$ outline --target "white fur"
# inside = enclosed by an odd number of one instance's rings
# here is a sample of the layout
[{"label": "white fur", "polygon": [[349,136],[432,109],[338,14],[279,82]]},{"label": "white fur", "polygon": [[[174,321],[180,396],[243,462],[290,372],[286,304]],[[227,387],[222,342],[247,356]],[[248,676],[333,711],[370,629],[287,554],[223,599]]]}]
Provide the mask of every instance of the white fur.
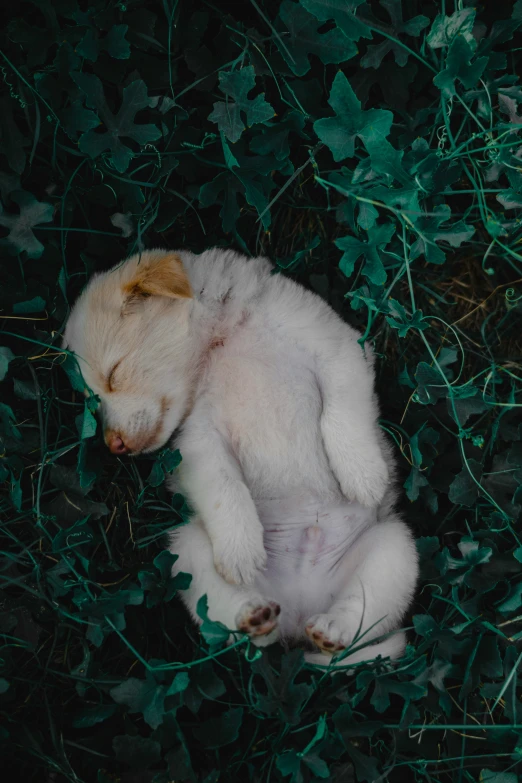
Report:
[{"label": "white fur", "polygon": [[[267,607],[272,600],[282,606],[278,619],[272,609],[265,633],[253,637],[258,644],[273,640],[279,632],[283,638],[303,640],[309,637],[347,647],[359,632],[366,643],[398,627],[412,598],[417,576],[417,557],[411,533],[393,510],[395,496],[392,453],[377,424],[378,408],[373,388],[372,358],[358,345],[359,334],[340,319],[323,300],[286,278],[271,274],[271,265],[263,258],[247,260],[233,252],[214,249],[197,256],[185,251],[178,252],[195,294],[192,300],[175,301],[152,295],[128,315],[121,315],[125,300],[122,287],[137,270],[138,256],[92,280],[73,310],[66,329],[65,343],[78,354],[86,382],[100,396],[104,426],[120,433],[124,441],[146,443],[147,452],[164,444],[178,426],[174,441],[184,457],[171,485],[173,491],[183,491],[196,513],[193,521],[171,533],[171,550],[179,554],[176,569],[193,573],[193,582],[182,597],[195,620],[198,597],[207,593],[210,617],[234,629],[245,622],[254,635],[260,626],[248,625],[255,607]],[[404,634],[398,633],[345,661],[368,659],[373,654],[399,656],[404,648]],[[121,358],[115,392],[105,393],[100,379]],[[164,256],[166,251],[144,252],[140,263]],[[168,400],[168,409],[161,412],[160,399]],[[330,661],[323,653],[312,660]]]}]

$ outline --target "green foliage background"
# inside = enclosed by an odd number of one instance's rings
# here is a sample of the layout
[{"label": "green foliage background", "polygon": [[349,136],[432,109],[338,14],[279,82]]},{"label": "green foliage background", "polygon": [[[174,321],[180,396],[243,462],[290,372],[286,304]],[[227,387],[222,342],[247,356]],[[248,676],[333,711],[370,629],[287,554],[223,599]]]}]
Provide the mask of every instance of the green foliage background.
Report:
[{"label": "green foliage background", "polygon": [[[0,66],[0,242],[2,255],[0,453],[2,493],[0,705],[3,773],[11,780],[88,783],[194,781],[435,781],[516,783],[522,750],[522,707],[520,703],[522,435],[521,417],[522,205],[520,61],[522,2],[305,0],[223,2],[34,0],[3,6]],[[74,360],[60,351],[60,335],[71,304],[91,274],[142,248],[162,246],[200,251],[212,244],[270,256],[281,272],[316,290],[374,343],[378,354],[383,427],[395,442],[404,484],[404,510],[418,537],[424,571],[409,623],[411,645],[393,672],[380,662],[331,676],[304,664],[299,649],[284,653],[278,645],[258,653],[239,633],[234,648],[225,650],[223,628],[206,618],[200,636],[175,597],[191,577],[170,577],[174,555],[164,551],[164,531],[188,519],[183,497],[169,497],[162,482],[180,458],[168,449],[153,457],[119,461],[106,452],[96,425],[94,398],[85,400]]]}]

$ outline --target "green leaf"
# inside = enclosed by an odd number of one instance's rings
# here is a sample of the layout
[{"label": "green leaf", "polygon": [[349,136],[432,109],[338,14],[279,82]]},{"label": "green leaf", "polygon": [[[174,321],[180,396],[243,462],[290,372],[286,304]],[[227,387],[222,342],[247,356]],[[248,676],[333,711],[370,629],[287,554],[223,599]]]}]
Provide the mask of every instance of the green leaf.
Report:
[{"label": "green leaf", "polygon": [[201,633],[208,644],[212,646],[221,646],[226,643],[230,635],[228,629],[220,622],[211,621],[208,617],[208,603],[207,596],[203,595],[197,603],[196,612],[203,621],[200,627]]},{"label": "green leaf", "polygon": [[[89,523],[85,521],[80,521],[63,530],[60,530],[52,540],[52,552],[57,553],[73,550],[77,547],[92,543],[95,538],[93,531]],[[67,496],[70,503],[74,505],[76,499],[71,492],[72,498]],[[81,512],[79,505],[78,508]]]},{"label": "green leaf", "polygon": [[276,767],[284,777],[291,776],[291,783],[302,783],[303,779],[303,776],[301,772],[301,759],[295,750],[291,750],[276,756]]},{"label": "green leaf", "polygon": [[290,111],[286,114],[284,119],[280,119],[276,122],[260,126],[258,130],[260,131],[252,140],[250,144],[250,149],[254,152],[260,155],[268,155],[273,154],[278,161],[285,161],[290,155],[290,143],[289,136],[292,131],[304,137],[303,130],[305,123],[305,118],[301,112],[295,111]]},{"label": "green leaf", "polygon": [[81,440],[93,437],[96,433],[97,425],[96,419],[90,409],[88,400],[85,400],[84,405],[84,412],[76,418],[77,429]]},{"label": "green leaf", "polygon": [[142,680],[131,677],[120,684],[110,689],[110,694],[116,703],[127,705],[130,713],[142,713],[145,720],[154,730],[162,723],[164,712],[164,702],[166,694],[165,686],[157,683],[151,674],[147,671],[147,680]]},{"label": "green leaf", "polygon": [[379,6],[384,8],[391,21],[391,25],[384,27],[380,21],[375,20],[375,26],[385,31],[390,37],[380,44],[368,46],[367,51],[360,61],[363,68],[378,68],[387,53],[393,52],[396,63],[402,68],[406,65],[409,53],[407,48],[398,41],[402,33],[417,38],[423,29],[429,25],[430,21],[426,16],[419,15],[404,23],[402,12],[402,0],[380,0]]},{"label": "green leaf", "polygon": [[29,144],[28,140],[20,131],[13,116],[13,110],[16,104],[6,96],[0,100],[0,131],[2,142],[0,150],[6,157],[7,163],[12,171],[20,175],[23,173],[26,165],[26,155],[24,149]]},{"label": "green leaf", "polygon": [[41,296],[37,296],[33,298],[33,299],[21,302],[15,303],[13,306],[13,313],[18,314],[29,314],[42,312],[45,308],[45,300]]},{"label": "green leaf", "polygon": [[476,13],[475,8],[469,7],[455,11],[452,15],[448,16],[440,14],[436,17],[433,23],[429,34],[426,39],[429,46],[434,49],[450,46],[452,42],[457,36],[461,36],[472,48],[476,46],[475,40],[473,36],[473,29]]},{"label": "green leaf", "polygon": [[442,226],[451,218],[451,208],[445,204],[438,207],[432,215],[426,217],[422,216],[415,220],[415,229],[419,235],[418,239],[412,244],[410,255],[410,261],[416,260],[420,255],[424,255],[428,262],[436,264],[444,263],[446,256],[442,249],[435,244],[443,241],[454,248],[460,247],[462,243],[469,240],[475,234],[475,229],[460,220],[448,226]]},{"label": "green leaf", "polygon": [[219,75],[220,90],[227,96],[227,102],[214,102],[214,110],[207,118],[212,122],[217,123],[219,130],[233,143],[238,141],[245,127],[242,117],[242,112],[246,117],[246,122],[249,127],[258,123],[266,123],[275,116],[274,108],[264,100],[264,93],[257,96],[253,99],[249,99],[248,94],[255,86],[255,72],[253,66],[247,66],[238,71],[225,72],[221,71]]},{"label": "green leaf", "polygon": [[95,112],[82,106],[81,100],[77,99],[72,101],[70,106],[61,111],[59,116],[65,131],[72,140],[76,141],[79,132],[86,132],[99,126],[101,122],[99,118]]},{"label": "green leaf", "polygon": [[367,111],[361,110],[361,105],[343,72],[339,71],[334,80],[328,101],[337,116],[333,118],[320,119],[314,123],[314,131],[320,140],[328,146],[332,153],[334,160],[338,162],[355,155],[355,137],[361,138],[365,144],[377,144],[389,135],[393,118],[392,113],[386,110],[374,109]]},{"label": "green leaf", "polygon": [[303,756],[303,762],[312,772],[317,778],[324,779],[330,777],[330,771],[326,762],[314,753],[308,753]]},{"label": "green leaf", "polygon": [[323,22],[333,19],[349,40],[356,41],[362,38],[372,39],[372,33],[370,29],[364,21],[356,17],[357,8],[365,4],[366,0],[350,0],[350,3],[345,0],[300,0],[300,3],[311,13]]},{"label": "green leaf", "polygon": [[395,224],[389,223],[379,226],[375,226],[368,231],[368,241],[362,241],[355,237],[347,236],[335,240],[335,245],[344,252],[339,263],[339,268],[348,278],[354,273],[355,264],[361,255],[365,260],[362,272],[374,285],[383,285],[387,276],[380,255],[382,251],[390,241],[395,231]]},{"label": "green leaf", "polygon": [[72,724],[75,728],[88,728],[102,722],[113,715],[117,709],[116,705],[100,705],[98,706],[84,709],[77,713]]},{"label": "green leaf", "polygon": [[468,459],[468,467],[464,466],[461,472],[454,479],[450,487],[449,494],[450,502],[467,506],[471,506],[477,498],[479,494],[479,487],[476,482],[480,484],[482,473],[482,465],[473,459]]},{"label": "green leaf", "polygon": [[113,25],[105,38],[104,43],[105,48],[109,55],[116,59],[128,59],[131,54],[131,50],[129,42],[125,39],[128,29],[128,25],[124,24],[120,24],[118,25]]},{"label": "green leaf", "polygon": [[163,483],[168,475],[170,475],[181,462],[181,455],[179,450],[173,450],[168,447],[161,451],[156,460],[147,481],[150,486],[157,487]]},{"label": "green leaf", "polygon": [[346,747],[354,765],[358,781],[367,781],[367,783],[372,783],[380,778],[381,776],[377,759],[370,756],[365,755],[354,746],[353,743],[347,743]]},{"label": "green leaf", "polygon": [[456,81],[462,83],[467,89],[471,89],[481,77],[488,62],[488,57],[479,57],[472,63],[470,62],[474,53],[474,48],[461,35],[457,35],[452,41],[447,54],[445,64],[445,69],[436,75],[433,80],[435,84],[448,99],[456,94]]},{"label": "green leaf", "polygon": [[6,244],[8,249],[14,253],[26,252],[29,258],[38,258],[42,255],[44,248],[43,244],[37,239],[33,232],[34,228],[43,223],[52,222],[54,210],[50,204],[38,201],[32,194],[22,190],[13,192],[10,197],[20,208],[19,214],[5,213],[0,204],[0,225],[9,229],[9,233],[6,239],[0,240],[0,244]]},{"label": "green leaf", "polygon": [[160,743],[154,740],[136,735],[131,736],[127,735],[118,735],[113,738],[112,744],[117,760],[124,763],[133,769],[146,769],[161,760],[161,747]]},{"label": "green leaf", "polygon": [[444,381],[444,377],[437,367],[433,367],[424,362],[420,362],[417,366],[415,374],[415,379],[417,383],[416,395],[415,399],[422,404],[432,404],[438,401],[441,397],[445,397],[447,393],[447,387]]},{"label": "green leaf", "polygon": [[267,715],[279,714],[286,722],[293,725],[300,721],[300,714],[304,704],[311,696],[313,690],[312,686],[306,683],[296,683],[295,680],[302,669],[304,664],[303,654],[302,650],[294,650],[284,656],[281,663],[281,669],[279,674],[269,665],[265,656],[255,660],[252,665],[253,669],[264,678],[266,686],[267,693],[258,692],[256,708]]},{"label": "green leaf", "polygon": [[344,62],[357,54],[357,47],[341,30],[336,28],[325,33],[319,33],[318,28],[323,25],[301,5],[290,0],[283,0],[279,12],[279,16],[288,30],[289,35],[283,35],[278,44],[281,53],[294,74],[301,77],[310,70],[310,55],[316,55],[325,64]]},{"label": "green leaf", "polygon": [[4,379],[7,373],[9,364],[15,357],[12,351],[8,347],[0,346],[0,382]]},{"label": "green leaf", "polygon": [[85,73],[71,73],[72,78],[85,95],[87,106],[97,112],[106,129],[102,134],[90,129],[79,138],[79,149],[94,159],[109,149],[112,163],[118,172],[122,173],[126,171],[135,153],[120,140],[128,137],[141,146],[158,139],[162,133],[154,124],[136,124],[134,120],[136,113],[150,105],[151,100],[147,95],[147,87],[143,81],[137,79],[123,89],[122,103],[116,115],[112,113],[105,98],[102,83],[97,76]]},{"label": "green leaf", "polygon": [[496,771],[485,768],[481,770],[479,778],[479,783],[518,783],[519,778],[516,772]]},{"label": "green leaf", "polygon": [[83,378],[78,361],[72,353],[62,354],[60,365],[67,375],[73,389],[76,391],[83,393],[86,388],[86,384]]},{"label": "green leaf", "polygon": [[386,321],[394,328],[398,331],[399,337],[404,338],[410,329],[416,329],[420,331],[424,330],[428,327],[421,310],[416,310],[411,317],[409,316],[402,304],[391,298],[388,300],[389,306],[389,311],[391,315],[386,317]]},{"label": "green leaf", "polygon": [[190,682],[188,673],[184,672],[178,672],[175,676],[171,684],[166,692],[165,697],[173,696],[186,690]]},{"label": "green leaf", "polygon": [[243,718],[243,710],[240,706],[236,708],[232,708],[221,715],[203,722],[193,730],[196,739],[205,747],[211,749],[218,748],[236,741],[239,733]]}]

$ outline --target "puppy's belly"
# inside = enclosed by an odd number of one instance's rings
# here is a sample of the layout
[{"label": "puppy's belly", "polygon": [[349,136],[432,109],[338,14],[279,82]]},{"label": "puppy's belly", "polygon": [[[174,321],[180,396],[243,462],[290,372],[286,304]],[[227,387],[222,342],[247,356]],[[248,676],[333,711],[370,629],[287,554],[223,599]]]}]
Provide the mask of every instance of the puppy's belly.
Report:
[{"label": "puppy's belly", "polygon": [[268,558],[267,568],[261,579],[259,587],[280,603],[282,608],[281,629],[284,636],[298,638],[304,636],[304,624],[311,615],[329,610],[343,586],[351,578],[348,554],[361,534],[376,521],[376,512],[347,501],[322,502],[312,498],[295,497],[257,501],[257,506],[264,529],[264,540]]}]

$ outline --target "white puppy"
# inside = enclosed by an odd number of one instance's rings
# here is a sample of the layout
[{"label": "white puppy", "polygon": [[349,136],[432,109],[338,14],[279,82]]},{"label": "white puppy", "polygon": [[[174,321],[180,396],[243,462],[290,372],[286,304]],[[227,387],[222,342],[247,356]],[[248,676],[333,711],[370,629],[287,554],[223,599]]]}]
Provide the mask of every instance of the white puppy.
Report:
[{"label": "white puppy", "polygon": [[87,385],[100,398],[105,440],[115,454],[150,452],[164,445],[173,432],[183,458],[171,486],[185,494],[196,514],[190,523],[172,532],[170,549],[180,555],[175,569],[191,572],[194,581],[182,597],[195,620],[198,598],[207,593],[210,618],[249,633],[261,645],[278,637],[299,641],[308,638],[320,649],[310,659],[323,664],[362,635],[362,644],[387,634],[386,639],[352,654],[346,662],[368,659],[378,655],[397,657],[404,651],[405,634],[397,629],[412,598],[417,578],[417,556],[411,533],[392,508],[395,497],[392,454],[378,427],[371,358],[358,344],[359,334],[340,319],[322,299],[283,276],[273,275],[270,263],[262,258],[248,260],[233,252],[214,249],[197,256],[189,252],[147,251],[92,279],[73,308],[65,333],[65,344],[76,353]]}]

